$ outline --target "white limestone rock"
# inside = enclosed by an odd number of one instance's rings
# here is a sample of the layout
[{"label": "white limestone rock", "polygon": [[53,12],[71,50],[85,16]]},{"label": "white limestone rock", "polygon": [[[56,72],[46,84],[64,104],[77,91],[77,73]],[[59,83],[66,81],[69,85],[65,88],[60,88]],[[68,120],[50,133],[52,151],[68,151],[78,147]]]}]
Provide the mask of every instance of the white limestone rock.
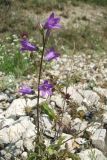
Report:
[{"label": "white limestone rock", "polygon": [[2,93],[0,93],[0,102],[3,101],[7,101],[8,100],[8,96],[6,94]]},{"label": "white limestone rock", "polygon": [[2,127],[4,119],[5,121],[4,113],[2,109],[0,109],[0,130]]},{"label": "white limestone rock", "polygon": [[99,102],[100,98],[97,93],[92,91],[93,90],[80,90],[79,93],[82,93],[80,94],[84,97],[83,104],[89,107],[92,107],[93,105],[97,107],[99,107]]},{"label": "white limestone rock", "polygon": [[84,138],[79,137],[75,139],[76,142],[81,145],[86,143],[87,142],[85,138]]},{"label": "white limestone rock", "polygon": [[93,160],[91,159],[100,160],[107,160],[107,159],[103,154],[102,152],[97,149],[88,149],[84,151],[83,151],[78,154],[81,160]]},{"label": "white limestone rock", "polygon": [[35,147],[34,142],[33,144],[34,139],[34,137],[32,141],[32,139],[27,139],[29,138],[25,139],[24,139],[23,143],[24,147],[28,150],[26,151],[34,151]]},{"label": "white limestone rock", "polygon": [[[26,107],[32,108],[36,107],[37,103],[37,98],[33,99],[31,99],[27,98],[26,101]],[[47,100],[43,98],[40,98],[39,101],[41,103]]]},{"label": "white limestone rock", "polygon": [[23,145],[23,140],[19,140],[19,141],[15,143],[15,146],[16,148],[21,150],[22,152],[24,150]]},{"label": "white limestone rock", "polygon": [[52,123],[49,119],[48,115],[44,114],[43,113],[41,118],[43,123],[44,128],[49,129],[47,130],[51,130],[52,126]]},{"label": "white limestone rock", "polygon": [[101,95],[106,97],[107,99],[107,89],[99,87],[94,87],[94,89],[93,90],[97,92]]},{"label": "white limestone rock", "polygon": [[[81,104],[83,100],[83,98],[76,89],[72,87],[68,87],[67,92],[68,93],[70,94],[72,99],[79,105],[81,105]],[[65,89],[64,90],[65,92]]]},{"label": "white limestone rock", "polygon": [[97,129],[93,135],[91,136],[92,144],[97,148],[103,151],[103,152],[107,151],[107,144],[106,140],[107,142],[106,133],[106,129]]},{"label": "white limestone rock", "polygon": [[8,117],[15,118],[17,116],[25,116],[26,114],[25,110],[26,104],[26,100],[21,98],[17,99],[14,100],[6,111],[5,114],[6,118],[10,118]]},{"label": "white limestone rock", "polygon": [[63,114],[62,120],[62,124],[65,126],[69,126],[71,122],[71,117],[67,112]]},{"label": "white limestone rock", "polygon": [[44,132],[47,136],[54,137],[55,136],[55,132],[53,131],[52,130],[53,122],[51,121],[50,120],[48,116],[49,115],[43,114],[41,117],[42,127],[43,125]]},{"label": "white limestone rock", "polygon": [[27,160],[28,156],[28,153],[26,152],[24,152],[21,154],[22,160]]},{"label": "white limestone rock", "polygon": [[92,123],[92,125],[89,125],[91,126],[86,129],[86,130],[89,135],[93,135],[98,128],[101,127],[101,123],[95,122],[96,123]]},{"label": "white limestone rock", "polygon": [[36,106],[37,104],[37,99],[32,99],[34,100],[28,99],[26,101],[26,106],[32,108]]},{"label": "white limestone rock", "polygon": [[[12,154],[5,150],[1,150],[1,155],[3,156],[5,160],[10,160],[12,156]],[[0,159],[1,160],[1,156]]]},{"label": "white limestone rock", "polygon": [[62,107],[67,108],[67,104],[65,103],[63,97],[62,99],[61,95],[57,94],[58,95],[54,95],[51,97],[51,101],[55,102],[58,107],[62,108],[64,108]]},{"label": "white limestone rock", "polygon": [[88,122],[84,120],[82,121],[81,119],[77,118],[75,118],[71,123],[71,128],[76,130],[77,131],[83,131],[86,127],[87,129]]},{"label": "white limestone rock", "polygon": [[107,125],[107,113],[106,111],[103,115],[103,123],[106,123]]},{"label": "white limestone rock", "polygon": [[19,140],[24,138],[28,138],[29,137],[31,141],[33,140],[36,135],[35,129],[35,125],[31,122],[29,117],[27,115],[26,117],[22,117],[18,120],[13,123],[13,124],[8,127],[4,127],[4,128],[0,130],[0,142],[1,144],[6,143],[6,144],[9,143],[15,143]]},{"label": "white limestone rock", "polygon": [[[69,151],[72,151],[73,150],[73,142],[74,142],[74,139],[70,139],[70,138],[74,137],[72,135],[69,134],[62,133],[61,137],[63,137],[65,142],[67,139],[68,141],[65,143],[61,145],[61,149],[63,150],[64,149],[67,148]],[[69,139],[69,140],[68,140]]]},{"label": "white limestone rock", "polygon": [[85,106],[81,106],[77,108],[77,112],[82,111],[85,113],[87,113],[87,108]]},{"label": "white limestone rock", "polygon": [[6,119],[5,118],[2,122],[2,128],[7,127],[11,125],[15,122],[14,119],[10,118]]}]

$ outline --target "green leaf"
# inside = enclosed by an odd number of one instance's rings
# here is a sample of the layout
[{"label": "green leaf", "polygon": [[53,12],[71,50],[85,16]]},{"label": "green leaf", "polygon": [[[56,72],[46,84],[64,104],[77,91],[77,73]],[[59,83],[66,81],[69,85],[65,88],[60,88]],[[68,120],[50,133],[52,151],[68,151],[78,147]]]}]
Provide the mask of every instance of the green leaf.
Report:
[{"label": "green leaf", "polygon": [[56,152],[56,150],[55,150],[50,147],[48,149],[47,147],[48,154],[51,155],[55,154]]},{"label": "green leaf", "polygon": [[43,112],[49,116],[50,120],[56,120],[57,117],[53,110],[53,109],[50,108],[46,102],[44,103],[42,103],[41,108]]},{"label": "green leaf", "polygon": [[35,152],[31,152],[33,153],[30,153],[27,160],[36,160],[37,154]]},{"label": "green leaf", "polygon": [[57,145],[61,146],[62,142],[64,141],[66,137],[64,136],[60,136],[57,141]]}]

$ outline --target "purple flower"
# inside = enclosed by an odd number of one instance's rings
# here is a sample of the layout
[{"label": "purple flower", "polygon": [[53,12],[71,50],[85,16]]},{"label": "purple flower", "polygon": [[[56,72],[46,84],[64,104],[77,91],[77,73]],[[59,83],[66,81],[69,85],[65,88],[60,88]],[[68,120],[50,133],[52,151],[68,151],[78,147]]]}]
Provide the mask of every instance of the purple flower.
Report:
[{"label": "purple flower", "polygon": [[23,95],[28,94],[32,94],[34,91],[28,86],[27,85],[23,85],[20,89],[19,92],[23,94]]},{"label": "purple flower", "polygon": [[51,14],[47,20],[46,21],[44,25],[43,24],[43,28],[48,30],[52,29],[56,29],[61,28],[61,25],[59,24],[60,18],[58,17],[54,17],[54,13],[51,13]]},{"label": "purple flower", "polygon": [[50,48],[49,51],[48,49],[44,58],[45,60],[50,61],[54,59],[56,59],[60,56],[59,53],[55,52],[54,48]]},{"label": "purple flower", "polygon": [[39,89],[42,97],[47,97],[51,95],[52,95],[52,91],[53,85],[48,82],[48,80],[45,80],[44,83],[39,86]]},{"label": "purple flower", "polygon": [[31,44],[27,39],[23,39],[22,41],[21,39],[21,51],[32,51],[30,52],[35,51],[37,50],[37,47]]}]

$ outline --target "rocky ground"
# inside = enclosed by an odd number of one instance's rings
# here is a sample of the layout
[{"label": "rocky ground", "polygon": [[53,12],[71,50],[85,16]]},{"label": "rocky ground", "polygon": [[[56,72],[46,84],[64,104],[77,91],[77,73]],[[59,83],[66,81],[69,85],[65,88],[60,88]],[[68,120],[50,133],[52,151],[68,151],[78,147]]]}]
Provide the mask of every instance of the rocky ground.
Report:
[{"label": "rocky ground", "polygon": [[[95,37],[93,42],[93,37],[89,37],[86,44],[85,42],[84,35],[81,34],[80,40],[78,42],[78,38],[73,40],[74,44],[71,52],[70,45],[68,50],[66,51],[66,47],[60,46],[68,55],[61,55],[58,61],[51,62],[51,65],[43,66],[46,67],[46,72],[43,71],[43,79],[51,79],[51,81],[59,86],[60,90],[54,90],[52,96],[47,99],[50,108],[52,108],[57,115],[62,118],[61,123],[57,122],[57,126],[55,131],[55,124],[45,113],[41,111],[40,125],[43,130],[43,136],[46,146],[49,146],[52,142],[57,132],[59,137],[61,135],[65,137],[66,142],[61,146],[61,150],[65,148],[72,153],[77,154],[80,158],[80,160],[107,160],[107,65],[106,48],[107,45],[101,48]],[[37,131],[35,120],[36,115],[37,95],[37,73],[29,75],[25,78],[17,79],[12,75],[8,76],[1,72],[0,73],[0,160],[27,160],[29,150],[30,151],[34,151],[35,143],[35,139]],[[91,31],[95,30],[101,37],[101,42],[107,43],[107,27],[106,29],[107,21],[107,10],[102,7],[91,7],[88,5],[74,6],[70,6],[64,7],[65,3],[61,10],[56,10],[56,13],[62,17],[61,22],[64,27],[64,33],[72,31],[72,34],[69,36],[73,36],[72,26],[76,32],[81,28],[85,26],[87,31],[86,37],[88,37],[91,32],[87,32],[89,24],[92,28]],[[39,18],[43,19],[51,13],[44,13],[40,15],[34,13],[34,11],[28,11],[24,9],[23,12],[23,16],[18,16],[21,17],[25,16],[34,22]],[[34,94],[24,96],[19,93],[19,89],[22,84],[26,84],[30,86],[35,90]],[[40,102],[41,104],[47,100],[41,97],[40,98]],[[65,43],[73,43],[65,38]],[[81,37],[83,37],[82,42],[82,48],[81,45]],[[62,98],[67,95],[66,99]],[[22,23],[22,27],[26,27]],[[93,50],[97,48],[97,51]],[[102,53],[98,55],[100,51]],[[19,27],[16,28],[20,30]],[[85,31],[83,29],[83,34]],[[81,29],[79,33],[81,33]],[[4,32],[3,35],[4,38]],[[75,33],[74,36],[75,39]]]},{"label": "rocky ground", "polygon": [[[54,91],[52,96],[48,99],[49,105],[60,117],[63,110],[63,116],[62,120],[61,129],[59,134],[61,134],[66,137],[65,140],[72,138],[60,147],[64,148],[66,147],[70,152],[78,154],[81,160],[92,160],[93,156],[97,160],[106,160],[107,154],[107,60],[104,55],[101,59],[99,58],[93,59],[92,55],[80,54],[82,55],[75,55],[71,57],[66,55],[62,56],[58,61],[53,63],[51,69],[48,69],[46,74],[47,78],[53,75],[53,80],[62,85],[62,90],[64,93],[66,89],[70,96],[68,100],[64,101],[60,92]],[[27,84],[34,88],[34,84],[36,83],[37,79],[36,75],[28,75],[25,81],[24,79],[15,81],[14,77],[8,77],[8,83],[10,86],[3,88],[0,94],[0,154],[1,160],[9,160],[13,158],[11,157],[16,157],[17,160],[26,160],[27,158],[28,151],[34,150],[34,142],[37,131],[34,121],[34,116],[36,113],[35,107],[37,103],[37,93],[35,90],[35,94],[31,95],[22,96],[18,91],[19,86],[23,83],[23,84]],[[45,139],[45,143],[48,147],[55,135],[55,131],[53,130],[54,122],[50,120],[47,114],[41,113],[41,118],[40,123],[43,128],[43,132]],[[2,81],[6,81],[6,76],[1,73],[1,77]],[[45,99],[39,98],[41,103],[45,101]],[[74,139],[74,134],[76,136]]]}]

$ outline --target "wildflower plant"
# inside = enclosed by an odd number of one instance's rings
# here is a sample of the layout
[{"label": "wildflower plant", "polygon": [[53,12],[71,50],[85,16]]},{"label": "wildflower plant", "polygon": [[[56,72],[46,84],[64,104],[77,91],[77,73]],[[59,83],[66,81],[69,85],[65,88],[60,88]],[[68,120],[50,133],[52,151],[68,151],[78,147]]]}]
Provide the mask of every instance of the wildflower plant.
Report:
[{"label": "wildflower plant", "polygon": [[[66,153],[66,151],[62,153],[61,151],[60,153],[60,146],[62,142],[63,144],[63,139],[59,139],[53,146],[53,144],[48,147],[46,147],[43,141],[41,143],[41,137],[40,118],[40,111],[42,108],[42,112],[46,113],[50,119],[50,120],[54,120],[55,124],[58,119],[58,115],[48,106],[48,102],[46,102],[42,104],[40,104],[40,96],[47,99],[48,97],[52,96],[54,90],[56,86],[55,85],[51,78],[45,79],[43,81],[43,77],[42,75],[44,70],[43,65],[43,63],[49,63],[54,60],[57,60],[60,56],[60,55],[53,47],[47,48],[47,43],[50,36],[50,33],[55,29],[59,29],[61,28],[60,19],[59,17],[55,17],[55,15],[56,14],[52,13],[51,14],[46,20],[43,24],[40,24],[40,33],[42,37],[42,47],[38,47],[34,44],[30,43],[28,39],[28,36],[24,36],[22,40],[19,42],[21,42],[21,46],[20,51],[23,52],[27,51],[31,53],[32,54],[40,54],[40,62],[38,70],[38,75],[37,94],[37,114],[35,118],[35,120],[37,128],[37,134],[36,141],[35,152],[29,154],[28,160],[36,160],[34,159],[41,160],[49,160],[54,159],[58,160],[60,158],[63,160],[68,156]],[[34,91],[31,87],[26,85],[22,85],[19,90],[19,92],[23,95],[29,94],[33,94],[34,92]]]},{"label": "wildflower plant", "polygon": [[[49,17],[44,23],[40,25],[40,32],[42,36],[42,50],[39,50],[39,54],[41,52],[40,64],[39,68],[38,83],[38,87],[37,110],[37,134],[39,138],[40,133],[39,120],[40,116],[39,105],[39,101],[40,95],[45,98],[52,95],[52,92],[53,84],[52,84],[47,80],[43,80],[45,81],[41,84],[42,73],[43,61],[51,61],[55,59],[56,60],[59,56],[59,52],[58,54],[52,46],[50,49],[47,49],[46,47],[47,41],[50,35],[50,33],[53,29],[57,29],[61,28],[60,22],[60,18],[55,16],[53,12]],[[21,47],[20,49],[22,52],[27,51],[31,52],[33,55],[33,52],[37,52],[38,50],[37,46],[33,44],[31,44],[27,38],[28,37],[24,37],[21,41]],[[21,93],[24,94],[28,94],[32,93],[32,89],[28,86],[22,86],[22,88],[20,90]]]}]

